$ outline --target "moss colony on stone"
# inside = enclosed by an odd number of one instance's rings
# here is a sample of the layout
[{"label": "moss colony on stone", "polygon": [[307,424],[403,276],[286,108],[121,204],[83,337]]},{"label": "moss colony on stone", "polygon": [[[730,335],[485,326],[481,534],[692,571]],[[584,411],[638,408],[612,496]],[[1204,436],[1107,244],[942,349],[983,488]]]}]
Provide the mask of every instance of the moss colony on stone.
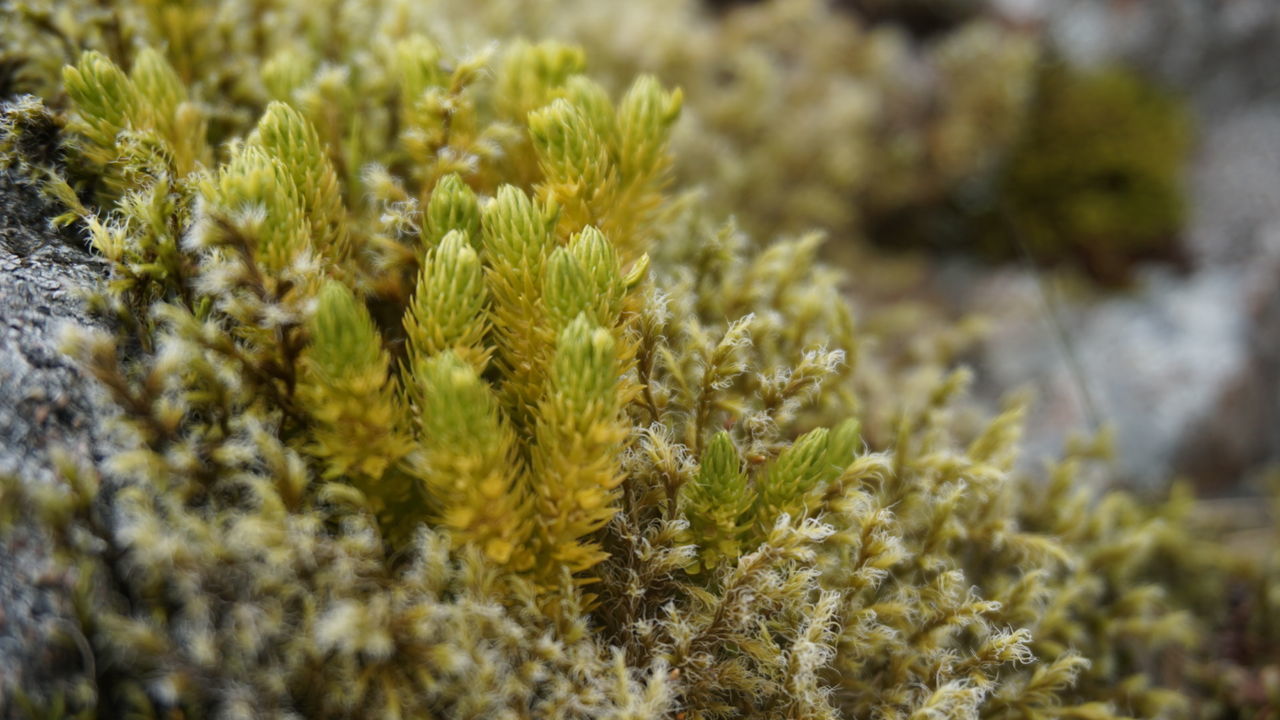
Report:
[{"label": "moss colony on stone", "polygon": [[682,95],[643,75],[614,93],[592,78],[582,50],[564,43],[509,41],[466,55],[447,50],[460,37],[492,33],[407,3],[289,2],[175,3],[118,1],[27,6],[3,31],[19,39],[23,85],[41,92],[6,104],[0,138],[5,163],[58,201],[113,271],[94,307],[116,330],[70,332],[66,347],[116,400],[119,451],[97,467],[65,467],[62,492],[28,493],[19,478],[0,485],[5,511],[37,513],[53,532],[57,561],[79,577],[77,630],[88,642],[83,668],[67,683],[5,689],[32,716],[211,718],[980,718],[1257,717],[1278,694],[1264,658],[1215,655],[1211,634],[1243,612],[1252,638],[1277,634],[1277,567],[1247,563],[1187,534],[1185,496],[1152,508],[1121,492],[1095,498],[1086,479],[1100,448],[1083,445],[1039,479],[1015,474],[1020,405],[970,431],[957,410],[968,376],[927,360],[900,369],[861,345],[837,272],[815,263],[816,237],[773,242],[757,250],[673,182],[669,146]]},{"label": "moss colony on stone", "polygon": [[1006,255],[1019,252],[1014,246],[1021,243],[1033,256],[1045,260],[1077,258],[1098,278],[1114,283],[1128,276],[1135,260],[1178,257],[1177,236],[1185,217],[1181,172],[1190,146],[1189,122],[1181,103],[1130,71],[1115,67],[1084,71],[1049,65],[1041,74],[1038,95],[1021,141],[1015,147],[998,191],[1008,225],[997,230],[987,249]]},{"label": "moss colony on stone", "polygon": [[993,261],[1028,260],[1040,265],[1068,264],[1083,270],[1099,285],[1114,286],[1129,282],[1138,263],[1152,261],[1186,262],[1179,237],[1186,215],[1183,174],[1190,147],[1190,122],[1183,102],[1134,72],[1123,68],[1075,69],[1049,59],[1042,64],[1015,139],[998,143],[991,151],[998,159],[985,168],[971,166],[969,176],[944,185],[937,193],[910,197],[870,216],[872,239],[883,248],[919,247],[952,254],[959,253]]}]

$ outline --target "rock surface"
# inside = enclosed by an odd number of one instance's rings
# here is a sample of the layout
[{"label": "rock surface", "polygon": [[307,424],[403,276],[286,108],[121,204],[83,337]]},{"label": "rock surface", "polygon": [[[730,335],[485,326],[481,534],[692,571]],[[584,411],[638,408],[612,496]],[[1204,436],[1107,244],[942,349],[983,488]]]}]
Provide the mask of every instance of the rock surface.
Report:
[{"label": "rock surface", "polygon": [[1196,106],[1202,119],[1212,120],[1232,114],[1242,105],[1280,97],[1280,42],[1280,4],[1272,0],[989,0],[993,10],[1015,22],[1042,27],[1057,50],[1072,64],[1087,66],[1118,62],[1134,65],[1186,94]]},{"label": "rock surface", "polygon": [[[56,482],[51,455],[57,448],[83,460],[91,458],[99,446],[96,421],[102,418],[103,398],[59,350],[59,330],[64,322],[84,322],[83,293],[101,282],[106,269],[71,237],[49,229],[50,209],[35,192],[0,171],[0,473],[16,477],[29,486]],[[0,540],[0,718],[17,715],[12,696],[13,689],[48,685],[57,678],[80,671],[69,599],[72,579],[49,569],[47,538],[33,522],[20,519],[12,533]]]},{"label": "rock surface", "polygon": [[1133,63],[1185,91],[1202,110],[1228,109],[1244,100],[1280,95],[1280,76],[1273,70],[1280,65],[1280,43],[1274,41],[1280,32],[1280,5],[1272,0],[1035,0],[1044,7],[1040,10],[1049,23],[1050,34],[1074,62],[1087,64],[1118,60]]},{"label": "rock surface", "polygon": [[[1191,99],[1200,133],[1187,184],[1192,214],[1183,239],[1192,260],[1189,274],[1155,266],[1147,270],[1131,292],[1103,297],[1067,291],[1026,268],[990,272],[961,267],[944,272],[963,306],[992,315],[996,331],[977,358],[986,396],[990,400],[1012,387],[1031,385],[1041,400],[1030,416],[1029,455],[1034,460],[1057,453],[1069,433],[1105,422],[1117,431],[1118,469],[1125,480],[1137,486],[1162,486],[1174,475],[1190,476],[1207,492],[1235,492],[1243,477],[1280,461],[1280,318],[1280,76],[1273,72],[1280,62],[1280,4],[1270,0],[1172,0],[1145,3],[1110,0],[1056,0],[1039,8],[1072,59],[1083,63],[1120,59],[1145,67]],[[1034,9],[1035,2],[1021,2],[1024,13]]]}]

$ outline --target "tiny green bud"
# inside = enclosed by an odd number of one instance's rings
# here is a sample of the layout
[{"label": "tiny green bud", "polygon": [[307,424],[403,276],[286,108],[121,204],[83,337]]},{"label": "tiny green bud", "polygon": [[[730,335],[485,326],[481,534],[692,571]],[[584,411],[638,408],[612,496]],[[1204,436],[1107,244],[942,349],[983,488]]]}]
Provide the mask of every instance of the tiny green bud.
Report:
[{"label": "tiny green bud", "polygon": [[478,200],[473,190],[463,182],[457,174],[452,173],[440,178],[431,194],[426,211],[426,222],[423,228],[423,240],[426,247],[435,247],[447,233],[454,230],[461,231],[467,242],[473,242],[479,238],[481,220]]}]

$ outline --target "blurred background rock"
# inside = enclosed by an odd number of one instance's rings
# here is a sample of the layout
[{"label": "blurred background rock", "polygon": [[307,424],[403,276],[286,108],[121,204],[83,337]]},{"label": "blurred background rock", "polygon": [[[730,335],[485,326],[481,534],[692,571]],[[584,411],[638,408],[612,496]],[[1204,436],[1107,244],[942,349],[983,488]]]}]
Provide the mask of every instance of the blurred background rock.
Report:
[{"label": "blurred background rock", "polygon": [[[1175,475],[1189,476],[1207,493],[1236,494],[1280,458],[1280,453],[1280,252],[1280,75],[1280,6],[1268,0],[1056,1],[1000,0],[996,9],[1024,24],[1041,28],[1048,42],[1075,68],[1124,65],[1167,87],[1186,101],[1196,133],[1185,167],[1186,218],[1179,231],[1183,267],[1155,264],[1135,266],[1133,283],[1121,293],[1097,293],[1043,271],[1009,267],[998,270],[950,269],[951,296],[974,310],[1000,317],[979,353],[988,395],[1020,383],[1034,384],[1041,398],[1030,423],[1032,447],[1048,453],[1060,444],[1064,429],[1084,423],[1110,423],[1116,431],[1119,470],[1133,483],[1152,487]],[[1008,308],[1040,308],[1019,317]]]},{"label": "blurred background rock", "polygon": [[[993,407],[1014,388],[1030,388],[1038,398],[1029,415],[1026,462],[1036,464],[1060,452],[1072,433],[1111,427],[1119,481],[1138,488],[1164,487],[1172,477],[1190,477],[1205,494],[1241,495],[1280,460],[1280,279],[1280,73],[1280,4],[1267,0],[850,0],[831,5],[785,2],[713,2],[722,30],[701,48],[721,58],[716,77],[696,77],[692,60],[650,67],[696,90],[680,154],[690,179],[713,177],[738,200],[740,224],[759,236],[817,225],[829,231],[828,255],[852,267],[869,337],[890,344],[906,324],[937,329],[947,320],[982,318],[980,339],[954,334],[928,351],[911,342],[902,351],[939,353],[975,363],[981,401]],[[783,136],[765,129],[791,127]]]}]

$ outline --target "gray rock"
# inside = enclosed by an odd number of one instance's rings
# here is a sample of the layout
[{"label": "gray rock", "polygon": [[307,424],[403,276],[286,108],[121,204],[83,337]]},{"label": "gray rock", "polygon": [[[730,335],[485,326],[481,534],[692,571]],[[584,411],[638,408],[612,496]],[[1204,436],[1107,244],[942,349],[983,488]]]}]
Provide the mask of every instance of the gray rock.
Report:
[{"label": "gray rock", "polygon": [[[90,460],[99,446],[98,424],[103,406],[101,394],[71,364],[59,349],[59,333],[63,322],[85,323],[84,292],[102,283],[106,267],[84,250],[74,237],[49,229],[50,207],[32,190],[0,171],[0,472],[31,486],[57,482],[50,453],[59,448],[80,461]],[[52,687],[58,680],[81,672],[83,664],[75,640],[77,634],[69,598],[72,578],[50,565],[48,536],[29,519],[21,519],[0,542],[0,717],[16,716],[12,693],[17,688]]]},{"label": "gray rock", "polygon": [[1248,474],[1280,461],[1280,343],[1280,101],[1239,98],[1231,112],[1220,110],[1203,128],[1189,183],[1192,215],[1184,237],[1194,269],[1186,275],[1166,268],[1149,268],[1131,292],[1115,295],[1064,292],[1050,279],[1024,269],[961,272],[965,278],[950,285],[968,288],[963,304],[993,317],[995,331],[977,360],[985,396],[990,402],[1011,387],[1030,386],[1041,399],[1029,418],[1028,449],[1033,460],[1058,453],[1070,432],[1108,423],[1117,432],[1118,470],[1127,481],[1146,488],[1164,484],[1173,476],[1190,476],[1209,492],[1233,492]]},{"label": "gray rock", "polygon": [[1189,95],[1204,114],[1214,114],[1245,99],[1280,96],[1280,75],[1274,71],[1280,64],[1280,3],[1270,0],[991,0],[992,8],[1017,22],[1041,24],[1058,50],[1073,64],[1089,66],[1117,61],[1136,65]]},{"label": "gray rock", "polygon": [[1027,459],[1037,461],[1058,454],[1070,433],[1106,425],[1116,431],[1117,471],[1129,483],[1150,487],[1165,483],[1174,474],[1190,472],[1187,440],[1196,439],[1219,459],[1198,470],[1236,474],[1261,459],[1260,438],[1250,438],[1260,416],[1273,415],[1279,408],[1262,408],[1263,394],[1253,395],[1260,405],[1247,412],[1230,404],[1235,389],[1263,376],[1254,374],[1250,319],[1242,310],[1247,294],[1231,271],[1213,270],[1182,279],[1166,269],[1148,272],[1140,289],[1127,296],[1060,301],[1046,308],[1038,283],[1049,282],[1024,271],[1006,271],[981,280],[971,300],[976,310],[998,318],[980,359],[983,394],[992,399],[1012,387],[1031,386],[1039,399],[1028,420]]},{"label": "gray rock", "polygon": [[1280,343],[1280,73],[1280,2],[1263,0],[992,0],[993,6],[1020,22],[1040,24],[1062,54],[1078,66],[1122,62],[1145,70],[1188,97],[1200,132],[1187,187],[1192,214],[1184,236],[1192,271],[1149,268],[1129,293],[1104,295],[1063,288],[1050,277],[1026,268],[991,270],[959,265],[943,273],[958,306],[990,315],[995,332],[977,357],[982,396],[990,403],[1013,387],[1030,386],[1040,398],[1029,417],[1029,460],[1059,454],[1068,435],[1103,423],[1115,428],[1119,473],[1130,484],[1154,488],[1179,475],[1193,477],[1205,491],[1236,492],[1248,474],[1280,462]]}]

